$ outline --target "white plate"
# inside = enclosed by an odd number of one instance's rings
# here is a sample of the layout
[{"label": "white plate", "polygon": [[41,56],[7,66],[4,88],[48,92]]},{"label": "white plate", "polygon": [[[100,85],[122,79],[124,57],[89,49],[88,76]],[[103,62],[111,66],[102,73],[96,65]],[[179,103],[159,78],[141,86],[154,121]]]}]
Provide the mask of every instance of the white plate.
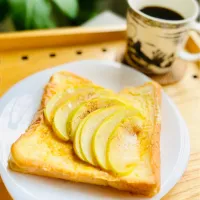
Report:
[{"label": "white plate", "polygon": [[[51,69],[46,70],[33,75],[23,80],[14,86],[4,95],[0,101],[0,140],[1,144],[0,159],[1,159],[0,170],[2,178],[8,190],[14,199],[19,200],[52,200],[57,199],[61,200],[72,199],[81,200],[85,199],[89,200],[104,199],[142,200],[147,198],[142,198],[134,197],[130,194],[103,187],[69,182],[60,180],[22,174],[13,172],[7,168],[7,161],[9,156],[11,144],[25,131],[38,107],[40,101],[44,86],[48,81],[51,75],[57,71],[66,70],[70,71],[82,76],[90,79],[96,83],[105,87],[113,89],[117,91],[126,86],[134,86],[142,84],[150,80],[146,76],[135,70],[115,62],[107,61],[92,60],[88,61],[84,61],[67,64]],[[163,91],[162,102],[162,119],[161,142],[161,189],[158,195],[152,198],[155,200],[161,199],[177,182],[185,170],[189,156],[189,139],[186,125],[177,109],[173,103]]]}]

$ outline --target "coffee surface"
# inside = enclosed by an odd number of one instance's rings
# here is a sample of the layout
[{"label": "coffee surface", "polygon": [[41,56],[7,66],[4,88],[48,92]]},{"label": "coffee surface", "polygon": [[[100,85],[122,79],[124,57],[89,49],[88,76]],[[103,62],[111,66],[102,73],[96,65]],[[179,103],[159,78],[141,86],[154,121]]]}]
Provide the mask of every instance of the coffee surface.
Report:
[{"label": "coffee surface", "polygon": [[180,14],[175,11],[164,7],[154,6],[149,6],[142,8],[140,11],[152,17],[153,17],[166,20],[181,20],[185,18]]}]

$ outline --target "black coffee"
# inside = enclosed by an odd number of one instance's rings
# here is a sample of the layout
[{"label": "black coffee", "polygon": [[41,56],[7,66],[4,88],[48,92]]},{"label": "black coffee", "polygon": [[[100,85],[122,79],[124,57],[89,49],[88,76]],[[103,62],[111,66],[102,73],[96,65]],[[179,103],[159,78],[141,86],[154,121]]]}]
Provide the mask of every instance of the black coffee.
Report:
[{"label": "black coffee", "polygon": [[184,19],[183,16],[178,13],[177,12],[167,8],[154,6],[149,6],[142,8],[140,11],[150,16],[161,19],[168,20],[180,20]]}]

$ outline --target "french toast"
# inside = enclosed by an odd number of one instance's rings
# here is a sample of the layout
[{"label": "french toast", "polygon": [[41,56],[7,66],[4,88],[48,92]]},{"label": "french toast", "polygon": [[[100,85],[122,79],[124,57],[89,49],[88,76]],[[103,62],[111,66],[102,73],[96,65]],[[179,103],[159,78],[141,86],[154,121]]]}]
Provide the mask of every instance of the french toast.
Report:
[{"label": "french toast", "polygon": [[68,88],[75,85],[93,84],[92,82],[86,79],[79,77],[74,74],[67,72],[58,72],[53,75],[44,90],[40,106],[31,124],[26,131],[11,147],[11,155],[8,164],[11,169],[19,172],[68,180],[73,181],[112,187],[121,190],[130,192],[134,194],[149,196],[155,195],[160,190],[160,105],[160,101],[161,97],[160,88],[157,84],[151,82],[137,88],[127,88],[121,91],[119,94],[128,99],[138,106],[148,119],[143,130],[139,136],[140,141],[141,159],[131,174],[124,176],[119,176],[88,164],[82,161],[75,155],[72,143],[60,140],[55,136],[51,127],[44,117],[44,109],[50,98],[57,92]]}]

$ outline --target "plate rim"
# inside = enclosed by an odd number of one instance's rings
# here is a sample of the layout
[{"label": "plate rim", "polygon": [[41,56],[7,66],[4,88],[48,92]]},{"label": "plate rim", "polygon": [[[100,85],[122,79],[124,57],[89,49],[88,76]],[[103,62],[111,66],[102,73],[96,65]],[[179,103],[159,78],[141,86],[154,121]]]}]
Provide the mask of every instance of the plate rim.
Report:
[{"label": "plate rim", "polygon": [[[61,65],[55,66],[52,68],[46,69],[35,73],[30,75],[31,76],[26,77],[15,84],[6,91],[0,99],[0,105],[3,98],[4,100],[15,88],[20,86],[24,82],[30,78],[34,79],[35,76],[42,73],[49,72],[49,74],[52,74],[58,71],[61,71],[65,69],[59,69],[62,68],[66,68],[71,65],[82,64],[93,63],[94,65],[94,62],[105,66],[105,67],[118,68],[124,67],[128,68],[141,76],[146,79],[146,81],[151,80],[150,78],[138,71],[124,64],[113,61],[107,60],[96,60],[90,59],[92,60],[73,61],[75,62],[66,63]],[[162,191],[162,196],[159,192],[154,198],[158,199],[164,196],[169,190],[173,188],[175,184],[179,181],[183,174],[187,166],[189,160],[190,150],[189,132],[186,124],[178,109],[168,95],[162,90],[162,92],[170,105],[177,114],[178,117],[181,125],[181,129],[180,131],[183,136],[184,133],[184,142],[185,146],[184,147],[182,146],[183,149],[185,153],[181,154],[183,158],[178,158],[177,162],[175,166],[177,166],[179,160],[184,158],[184,165],[180,166],[182,170],[181,171],[179,167],[179,173],[175,173],[176,181],[173,181],[173,184],[171,183],[172,184],[167,183],[167,186],[164,187]],[[12,188],[8,182],[7,184],[7,180],[3,180],[5,179],[4,174],[5,173],[9,175],[4,168],[1,158],[2,156],[2,150],[0,153],[0,173],[5,186],[9,192],[13,199],[18,199],[18,197],[14,195],[16,193]],[[2,146],[1,144],[3,140],[0,137],[0,148],[2,149],[3,144]],[[171,178],[168,182],[171,182],[172,182]],[[25,191],[22,191],[25,193],[29,194]],[[33,196],[32,199],[36,199]],[[66,70],[71,71],[71,70],[66,69]],[[14,184],[16,185],[16,183],[12,183]],[[17,186],[20,187],[18,184]]]}]

